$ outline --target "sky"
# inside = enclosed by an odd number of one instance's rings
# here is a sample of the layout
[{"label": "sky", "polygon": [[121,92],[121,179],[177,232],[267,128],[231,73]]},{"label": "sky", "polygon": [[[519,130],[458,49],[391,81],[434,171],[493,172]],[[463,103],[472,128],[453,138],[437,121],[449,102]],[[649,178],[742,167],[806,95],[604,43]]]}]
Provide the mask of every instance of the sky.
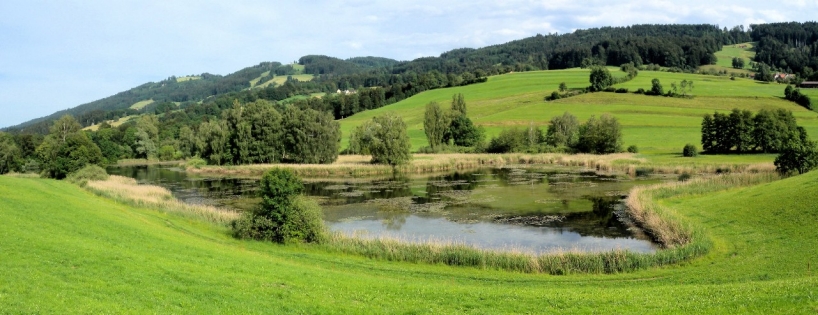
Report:
[{"label": "sky", "polygon": [[639,24],[716,24],[722,27],[786,21],[809,21],[818,18],[818,1],[749,1],[648,1],[514,0],[494,1],[404,0],[292,1],[238,0],[224,1],[190,0],[133,1],[89,0],[73,1],[3,0],[0,6],[0,129],[109,96],[145,83],[159,81],[169,77],[208,73],[224,75],[266,61],[292,62],[305,55],[318,54],[342,58],[376,56],[402,60],[439,55],[448,50],[465,47],[478,48],[541,34],[568,33],[578,29]]}]

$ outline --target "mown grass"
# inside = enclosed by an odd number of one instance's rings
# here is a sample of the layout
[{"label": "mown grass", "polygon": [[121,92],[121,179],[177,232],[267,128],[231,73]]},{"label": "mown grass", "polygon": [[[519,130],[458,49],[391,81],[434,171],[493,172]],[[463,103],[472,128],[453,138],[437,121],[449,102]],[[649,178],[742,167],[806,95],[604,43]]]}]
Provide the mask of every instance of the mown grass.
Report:
[{"label": "mown grass", "polygon": [[[285,83],[287,79],[288,75],[282,75],[280,76],[276,76],[272,79],[260,84],[253,86],[253,88],[264,88],[268,86],[273,84],[280,85]],[[291,75],[292,78],[301,81],[311,81],[314,77],[313,75],[305,74],[298,74],[294,75]]]},{"label": "mown grass", "polygon": [[333,252],[314,246],[285,246],[232,239],[224,228],[174,214],[123,204],[92,195],[69,183],[40,179],[0,177],[0,234],[3,257],[0,262],[0,313],[348,313],[573,313],[612,312],[620,314],[669,313],[765,313],[808,314],[818,312],[818,301],[814,289],[818,284],[813,265],[818,259],[818,231],[812,226],[818,218],[814,205],[818,203],[818,172],[747,188],[735,188],[717,192],[703,190],[656,200],[659,205],[671,208],[687,223],[699,227],[713,243],[707,255],[683,263],[622,274],[548,276],[462,267],[376,260]]},{"label": "mown grass", "polygon": [[[426,104],[433,100],[447,107],[453,94],[464,93],[468,106],[468,115],[476,124],[484,127],[488,137],[496,136],[504,128],[535,126],[545,128],[551,118],[568,111],[582,120],[608,113],[617,117],[622,125],[624,146],[637,145],[646,158],[650,159],[680,152],[685,143],[700,143],[701,116],[715,111],[726,112],[735,108],[753,110],[782,108],[793,111],[798,121],[814,138],[818,137],[818,114],[783,99],[784,84],[762,83],[747,79],[677,73],[641,71],[635,79],[616,86],[627,88],[632,92],[639,88],[650,89],[652,78],[659,78],[667,91],[672,83],[687,80],[694,80],[693,99],[659,97],[631,94],[593,93],[550,102],[543,101],[545,96],[558,89],[560,82],[565,82],[571,89],[588,86],[588,70],[578,69],[563,70],[516,73],[490,77],[487,83],[424,92],[406,100],[379,109],[362,112],[341,120],[342,137],[342,147],[347,146],[348,136],[353,128],[377,115],[387,112],[393,112],[401,116],[406,121],[413,151],[428,145],[423,130],[423,114]],[[753,163],[760,159],[755,154],[741,157],[709,157],[726,162],[746,158]],[[772,158],[766,154],[763,161],[772,162]]]},{"label": "mown grass", "polygon": [[130,106],[131,109],[140,110],[149,105],[154,103],[154,100],[150,99],[151,100],[146,100],[140,101],[135,103]]},{"label": "mown grass", "polygon": [[[113,120],[107,122],[113,127],[117,127],[128,121],[138,116],[135,115],[130,115],[117,119],[119,120]],[[101,123],[82,128],[84,129],[82,130],[96,131],[98,130]]]}]

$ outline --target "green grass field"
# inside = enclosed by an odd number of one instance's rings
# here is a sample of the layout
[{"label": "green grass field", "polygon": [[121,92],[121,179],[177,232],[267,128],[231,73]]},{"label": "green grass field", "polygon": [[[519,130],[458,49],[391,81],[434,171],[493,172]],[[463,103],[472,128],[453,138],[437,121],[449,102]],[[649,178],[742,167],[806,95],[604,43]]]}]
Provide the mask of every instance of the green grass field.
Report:
[{"label": "green grass field", "polygon": [[202,79],[202,77],[200,76],[185,76],[183,77],[179,77],[175,80],[178,82],[182,82],[198,80]]},{"label": "green grass field", "polygon": [[[712,65],[702,66],[701,69],[706,70],[710,69],[721,70],[726,70],[730,73],[746,73],[748,74],[753,73],[750,66],[750,62],[755,56],[755,52],[753,51],[754,43],[742,43],[740,44],[723,46],[722,50],[715,54],[718,59],[716,65]],[[732,59],[735,57],[740,57],[744,59],[745,65],[743,69],[736,69],[732,67]]]},{"label": "green grass field", "polygon": [[151,100],[145,100],[137,102],[130,106],[131,109],[140,110],[149,105],[154,103],[154,100],[150,99]]},{"label": "green grass field", "polygon": [[256,86],[261,79],[262,78],[270,74],[271,71],[267,71],[263,73],[258,77],[254,79],[249,82],[251,88]]},{"label": "green grass field", "polygon": [[[109,124],[113,127],[117,127],[128,121],[137,117],[139,117],[135,115],[130,115],[114,120],[108,121]],[[97,131],[100,125],[101,124],[96,124],[83,128],[83,130],[96,131]]]},{"label": "green grass field", "polygon": [[813,226],[818,220],[818,194],[818,172],[754,187],[662,200],[662,204],[676,208],[686,221],[702,227],[715,244],[710,253],[687,263],[625,274],[552,276],[444,266],[380,261],[331,252],[319,246],[286,246],[232,239],[224,228],[152,210],[127,206],[96,196],[70,184],[51,180],[0,176],[0,237],[0,313],[475,313],[672,313],[760,313],[813,314],[818,311],[816,264],[818,260],[818,231]]},{"label": "green grass field", "polygon": [[[800,125],[804,126],[813,137],[818,137],[818,113],[807,110],[791,102],[782,99],[785,86],[777,83],[766,84],[746,79],[731,80],[727,77],[675,73],[642,71],[634,80],[616,86],[634,91],[639,88],[650,89],[652,78],[658,78],[667,91],[672,83],[687,80],[694,80],[693,99],[687,99],[611,93],[592,93],[545,103],[544,97],[557,89],[560,82],[565,82],[571,88],[587,87],[589,70],[569,69],[565,70],[516,73],[490,77],[487,83],[428,91],[403,101],[378,109],[359,113],[341,121],[342,132],[346,136],[356,126],[376,115],[392,111],[403,117],[408,126],[413,150],[428,145],[422,128],[425,105],[433,100],[446,107],[450,106],[452,94],[463,93],[468,105],[468,114],[476,124],[485,127],[488,138],[497,134],[504,128],[526,127],[532,124],[545,128],[550,119],[567,111],[575,115],[581,120],[586,120],[593,115],[611,114],[618,118],[623,127],[624,145],[637,145],[643,153],[657,156],[680,153],[681,148],[687,143],[699,144],[701,117],[705,114],[717,111],[727,112],[735,108],[753,110],[783,108],[793,111]],[[341,146],[347,146],[345,137]]]},{"label": "green grass field", "polygon": [[[288,76],[275,76],[274,78],[261,84],[254,86],[254,88],[264,88],[268,86],[273,84],[280,85],[286,82]],[[293,78],[302,81],[311,81],[314,77],[313,75],[305,74],[299,74],[295,75],[292,75]]]}]

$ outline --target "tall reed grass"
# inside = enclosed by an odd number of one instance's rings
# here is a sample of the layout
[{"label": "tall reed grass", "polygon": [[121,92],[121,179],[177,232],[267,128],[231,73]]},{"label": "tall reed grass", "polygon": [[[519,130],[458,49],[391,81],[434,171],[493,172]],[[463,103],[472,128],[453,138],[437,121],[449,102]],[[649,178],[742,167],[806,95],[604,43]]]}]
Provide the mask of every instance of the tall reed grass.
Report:
[{"label": "tall reed grass", "polygon": [[579,154],[575,155],[561,154],[414,154],[412,162],[394,168],[389,166],[369,163],[371,157],[365,156],[340,156],[336,163],[323,165],[309,164],[262,164],[231,166],[205,166],[197,168],[190,167],[186,170],[191,173],[225,176],[261,176],[265,171],[275,167],[289,168],[302,177],[360,177],[390,175],[394,173],[409,174],[422,174],[460,171],[488,167],[498,167],[521,164],[534,165],[552,165],[587,168],[600,172],[610,173],[617,171],[614,161],[637,163],[644,163],[643,159],[636,158],[633,154],[621,154],[601,155]]},{"label": "tall reed grass", "polygon": [[175,213],[183,216],[202,220],[225,226],[240,216],[237,212],[223,210],[216,207],[204,205],[190,205],[177,200],[172,195],[170,191],[162,187],[149,185],[139,185],[135,179],[115,175],[111,175],[107,180],[95,181],[88,181],[85,187],[95,194],[113,199],[117,201],[136,206],[149,208],[167,212]]}]

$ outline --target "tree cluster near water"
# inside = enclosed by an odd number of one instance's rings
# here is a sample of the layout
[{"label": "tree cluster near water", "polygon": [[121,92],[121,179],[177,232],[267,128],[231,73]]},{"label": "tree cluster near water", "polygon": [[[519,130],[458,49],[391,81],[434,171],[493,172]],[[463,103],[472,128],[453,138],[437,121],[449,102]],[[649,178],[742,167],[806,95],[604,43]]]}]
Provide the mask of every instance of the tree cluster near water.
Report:
[{"label": "tree cluster near water", "polygon": [[201,123],[196,132],[185,130],[181,132],[180,147],[188,149],[191,156],[199,156],[205,159],[211,164],[224,165],[233,165],[257,163],[296,163],[319,164],[331,163],[336,160],[340,143],[340,126],[329,113],[316,111],[311,109],[300,109],[293,106],[286,106],[279,112],[269,102],[259,101],[243,105],[236,102],[232,108],[223,112],[221,120],[215,120]]},{"label": "tree cluster near water", "polygon": [[701,141],[703,150],[708,153],[728,153],[732,152],[741,153],[757,152],[774,153],[782,152],[787,146],[789,142],[800,135],[804,130],[796,124],[795,118],[790,111],[782,109],[770,110],[762,109],[755,115],[747,110],[735,109],[728,114],[716,112],[712,115],[705,115],[702,122],[702,136]]},{"label": "tree cluster near water", "polygon": [[615,117],[605,114],[598,118],[592,116],[586,123],[580,124],[577,118],[566,111],[562,116],[553,117],[546,132],[532,125],[524,129],[513,128],[504,130],[496,137],[491,139],[487,147],[486,152],[493,153],[524,152],[529,153],[556,152],[589,153],[594,154],[608,154],[622,151],[622,141],[621,126]]},{"label": "tree cluster near water", "polygon": [[429,145],[429,149],[421,149],[424,151],[435,152],[439,152],[443,146],[448,146],[453,145],[457,147],[480,147],[484,140],[484,132],[481,128],[476,126],[467,115],[467,106],[463,94],[455,94],[452,98],[450,110],[446,111],[436,102],[432,102],[426,105],[426,109],[424,115],[424,129]]},{"label": "tree cluster near water", "polygon": [[43,176],[58,179],[63,179],[69,174],[82,168],[90,164],[100,164],[103,160],[102,154],[98,146],[81,131],[81,126],[73,117],[66,115],[55,122],[50,131],[41,144],[37,147],[36,151],[42,162],[41,167]]},{"label": "tree cluster near water", "polygon": [[300,242],[319,243],[327,239],[327,231],[323,221],[320,207],[313,201],[299,196],[304,189],[301,179],[288,169],[275,168],[266,172],[260,182],[260,196],[263,200],[254,210],[243,213],[241,217],[232,223],[234,237],[278,242],[283,243]]},{"label": "tree cluster near water", "polygon": [[403,119],[391,113],[388,113],[383,115],[377,116],[357,127],[350,133],[349,147],[346,153],[367,155],[368,154],[372,156],[371,162],[385,164],[394,166],[407,163],[411,158],[410,150],[411,146],[406,125]]}]

